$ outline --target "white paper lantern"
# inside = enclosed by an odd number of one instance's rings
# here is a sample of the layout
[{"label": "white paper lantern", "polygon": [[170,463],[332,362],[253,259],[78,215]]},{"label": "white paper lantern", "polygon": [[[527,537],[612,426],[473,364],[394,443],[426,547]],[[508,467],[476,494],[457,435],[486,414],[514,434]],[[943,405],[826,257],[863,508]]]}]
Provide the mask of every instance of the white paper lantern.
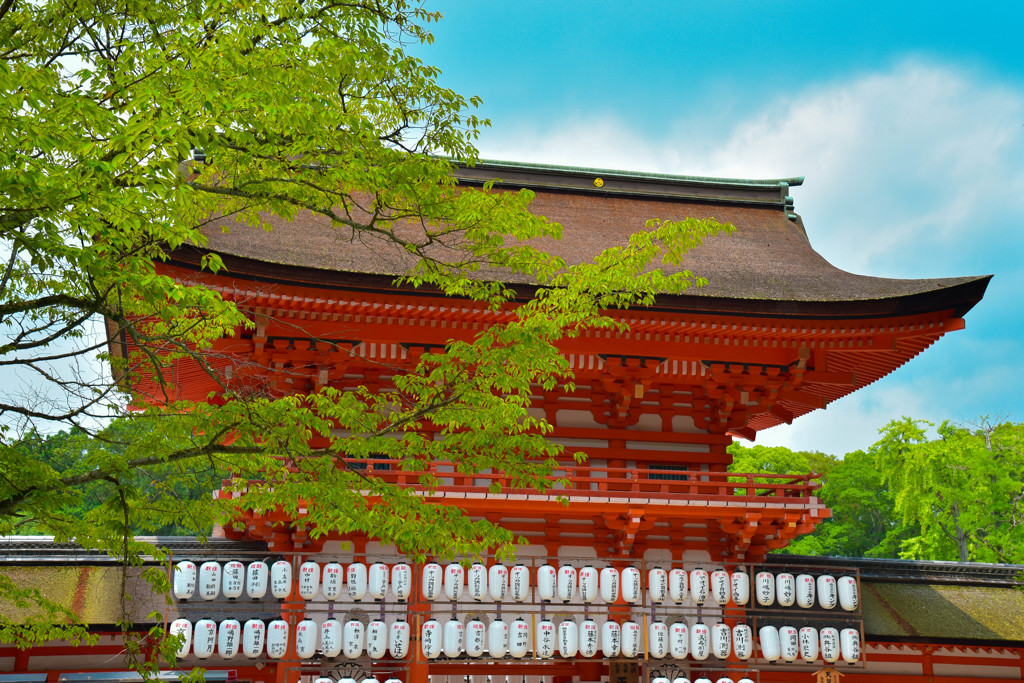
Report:
[{"label": "white paper lantern", "polygon": [[580,655],[587,658],[593,657],[598,653],[600,642],[600,630],[596,622],[590,619],[585,619],[580,626],[580,637],[579,639]]},{"label": "white paper lantern", "polygon": [[674,602],[678,604],[686,600],[688,593],[688,572],[680,568],[674,568],[669,571],[668,576],[669,597]]},{"label": "white paper lantern", "polygon": [[576,592],[577,574],[575,567],[564,565],[558,568],[556,592],[558,599],[565,603],[571,602]]},{"label": "white paper lantern", "polygon": [[287,654],[289,638],[289,626],[286,621],[279,619],[271,621],[267,626],[266,633],[266,650],[267,656],[273,659],[281,659]]},{"label": "white paper lantern", "polygon": [[743,677],[736,682],[739,683],[753,683],[755,682],[751,679],[747,677]]},{"label": "white paper lantern", "polygon": [[459,621],[455,619],[450,619],[445,625],[444,629],[443,646],[443,652],[449,658],[457,658],[462,652],[464,647],[465,629],[463,624]]},{"label": "white paper lantern", "polygon": [[690,581],[691,597],[695,604],[699,605],[703,605],[708,596],[710,587],[710,581],[708,572],[702,568],[697,568],[690,572]]},{"label": "white paper lantern", "polygon": [[594,566],[585,566],[579,570],[578,579],[580,596],[583,603],[588,604],[593,603],[596,599],[599,593],[599,572]]},{"label": "white paper lantern", "polygon": [[803,661],[807,663],[813,663],[818,658],[819,648],[819,636],[817,630],[813,627],[809,626],[805,626],[799,629],[799,640],[800,656]]},{"label": "white paper lantern", "polygon": [[309,659],[314,656],[316,652],[318,628],[315,622],[310,619],[305,619],[296,624],[296,654],[299,659]]},{"label": "white paper lantern", "polygon": [[245,587],[245,566],[242,562],[236,561],[229,561],[224,564],[222,570],[222,583],[221,592],[228,600],[234,600],[241,596]]},{"label": "white paper lantern", "polygon": [[177,563],[175,566],[173,582],[173,594],[176,599],[186,601],[193,597],[196,589],[198,569],[194,563],[186,560]]},{"label": "white paper lantern", "polygon": [[193,632],[193,652],[198,659],[208,659],[214,652],[217,639],[217,623],[210,619],[200,619],[195,624]]},{"label": "white paper lantern", "polygon": [[320,642],[324,657],[329,658],[334,658],[340,655],[342,647],[342,624],[336,619],[331,618],[326,620],[321,624],[320,633]]},{"label": "white paper lantern", "polygon": [[619,588],[620,580],[620,576],[617,569],[609,566],[602,569],[599,575],[599,589],[603,603],[611,604],[617,602],[620,592]]},{"label": "white paper lantern", "polygon": [[348,588],[348,595],[350,600],[358,602],[366,597],[368,589],[368,570],[366,565],[362,562],[353,562],[348,566],[346,580]]},{"label": "white paper lantern", "polygon": [[798,632],[796,628],[792,626],[783,626],[778,629],[779,634],[781,658],[787,662],[794,662],[799,656],[799,643]]},{"label": "white paper lantern", "polygon": [[735,571],[730,575],[731,589],[731,595],[733,603],[738,606],[745,606],[749,600],[750,586],[749,575],[743,571]]},{"label": "white paper lantern", "polygon": [[413,575],[411,566],[405,563],[397,563],[391,569],[391,581],[392,591],[396,599],[400,602],[406,602],[411,596],[413,589]]},{"label": "white paper lantern", "polygon": [[668,653],[668,627],[665,623],[657,621],[651,621],[648,626],[648,653],[651,658],[658,659],[662,659],[666,657]]},{"label": "white paper lantern", "polygon": [[499,619],[495,619],[488,625],[487,634],[487,648],[489,657],[493,659],[501,659],[507,654],[509,645],[509,627],[505,622]]},{"label": "white paper lantern", "polygon": [[300,565],[299,570],[298,591],[300,596],[305,600],[311,600],[315,598],[319,590],[320,576],[320,567],[316,562],[308,561]]},{"label": "white paper lantern", "polygon": [[669,679],[665,677],[656,677],[651,679],[651,683],[671,683],[670,679]]},{"label": "white paper lantern", "polygon": [[821,657],[827,663],[833,663],[837,661],[840,655],[840,635],[837,629],[830,627],[823,627],[819,632]]},{"label": "white paper lantern", "polygon": [[625,567],[621,573],[621,597],[626,603],[635,604],[639,602],[641,598],[641,575],[639,570],[634,567]]},{"label": "white paper lantern", "polygon": [[376,562],[369,566],[367,580],[367,595],[374,600],[381,600],[385,598],[388,590],[390,570],[384,563]]},{"label": "white paper lantern", "polygon": [[712,653],[717,659],[728,659],[732,647],[731,640],[731,630],[729,626],[724,623],[716,623],[711,627],[710,634],[711,649]]},{"label": "white paper lantern", "polygon": [[657,604],[664,602],[668,595],[668,576],[667,571],[658,567],[648,570],[648,589],[650,598],[652,603]]},{"label": "white paper lantern", "polygon": [[263,621],[256,619],[250,619],[243,625],[242,646],[242,650],[246,657],[252,659],[258,658],[262,655],[266,638],[266,627]]},{"label": "white paper lantern", "polygon": [[845,628],[840,633],[840,643],[842,659],[848,664],[853,665],[859,660],[861,651],[860,644],[860,636],[858,630],[851,628]]},{"label": "white paper lantern", "polygon": [[815,582],[814,577],[808,574],[800,574],[795,578],[796,604],[800,607],[805,609],[814,608],[816,599]]},{"label": "white paper lantern", "polygon": [[246,593],[248,597],[254,600],[262,599],[265,596],[269,586],[269,567],[265,562],[259,561],[254,561],[247,566],[246,573]]},{"label": "white paper lantern", "polygon": [[[286,560],[279,560],[272,565],[270,571],[270,590],[273,597],[279,600],[283,600],[289,597],[292,591],[292,566],[290,562]],[[267,636],[269,640],[269,630]]]},{"label": "white paper lantern", "polygon": [[464,587],[464,569],[461,564],[455,563],[451,563],[446,566],[444,570],[443,588],[446,598],[451,601],[458,601],[462,594]]},{"label": "white paper lantern", "polygon": [[566,619],[560,622],[558,626],[558,647],[560,656],[564,658],[574,658],[579,651],[579,634],[578,627],[575,621]]},{"label": "white paper lantern", "polygon": [[208,601],[216,598],[219,594],[221,582],[221,567],[219,563],[213,561],[204,562],[199,568],[198,575],[197,590],[201,598]]},{"label": "white paper lantern", "polygon": [[483,622],[477,619],[474,619],[467,622],[465,630],[465,651],[468,656],[475,658],[479,657],[484,653],[487,642],[487,628]]},{"label": "white paper lantern", "polygon": [[554,567],[548,564],[545,564],[537,568],[537,598],[544,602],[549,602],[555,597],[556,583],[556,571]]},{"label": "white paper lantern", "polygon": [[639,656],[642,648],[643,633],[640,624],[631,620],[622,623],[620,627],[621,631],[621,647],[622,655],[628,658],[635,658]]},{"label": "white paper lantern", "polygon": [[439,564],[431,562],[424,565],[422,572],[422,594],[424,598],[429,601],[434,601],[439,597],[443,589],[443,576],[444,572],[442,568]]},{"label": "white paper lantern", "polygon": [[837,583],[834,576],[829,575],[822,575],[817,578],[816,585],[818,601],[819,605],[825,609],[834,609],[838,601]]},{"label": "white paper lantern", "polygon": [[702,677],[695,679],[694,683],[711,683],[711,680],[705,677]]},{"label": "white paper lantern", "polygon": [[233,619],[221,621],[218,627],[217,646],[218,655],[225,660],[230,660],[236,656],[240,648],[242,631],[240,621]]},{"label": "white paper lantern", "polygon": [[365,628],[361,621],[356,619],[351,619],[345,623],[343,630],[343,643],[342,652],[345,658],[352,659],[358,659],[362,654],[364,649],[365,633]]},{"label": "white paper lantern", "polygon": [[795,577],[790,573],[786,572],[782,572],[776,575],[776,598],[779,605],[783,607],[790,607],[794,604],[795,598]]},{"label": "white paper lantern", "polygon": [[689,679],[685,677],[679,677],[672,680],[672,683],[691,683],[690,679]]},{"label": "white paper lantern", "polygon": [[321,677],[314,679],[313,683],[336,683],[333,679],[325,677]]},{"label": "white paper lantern", "polygon": [[498,563],[491,566],[488,571],[488,593],[493,601],[500,602],[506,598],[508,593],[509,579],[509,572],[507,567],[503,564]]},{"label": "white paper lantern", "polygon": [[710,629],[705,623],[697,622],[690,628],[690,654],[692,658],[698,661],[706,660],[710,652]]},{"label": "white paper lantern", "polygon": [[529,625],[523,619],[518,619],[511,624],[509,639],[509,654],[513,657],[518,659],[526,656],[529,650],[530,637],[529,630]]},{"label": "white paper lantern", "polygon": [[729,573],[722,569],[718,569],[710,573],[710,595],[714,602],[721,606],[728,604],[730,595],[730,580]]},{"label": "white paper lantern", "polygon": [[442,650],[443,631],[440,624],[436,619],[431,619],[424,622],[421,628],[421,645],[422,653],[426,659],[430,660],[438,658]]},{"label": "white paper lantern", "polygon": [[524,602],[529,599],[529,592],[530,584],[528,567],[517,563],[510,571],[510,596],[513,601],[518,602]]},{"label": "white paper lantern", "polygon": [[392,658],[397,659],[404,659],[409,653],[409,648],[411,636],[411,628],[408,622],[404,621],[397,621],[391,624],[390,628],[388,648]]},{"label": "white paper lantern", "polygon": [[537,658],[546,659],[553,657],[556,647],[556,632],[554,623],[546,619],[537,623],[536,628],[536,633],[535,654]]},{"label": "white paper lantern", "polygon": [[366,652],[368,657],[372,659],[380,659],[384,657],[386,653],[389,637],[387,624],[383,621],[378,619],[370,622],[366,628]]},{"label": "white paper lantern", "polygon": [[169,627],[169,635],[174,636],[180,636],[181,640],[175,655],[179,658],[185,657],[191,651],[191,642],[193,630],[192,624],[188,619],[180,618],[173,621]]},{"label": "white paper lantern", "polygon": [[762,606],[772,606],[775,601],[775,583],[774,576],[769,572],[758,572],[755,576],[755,595],[757,603]]},{"label": "white paper lantern", "polygon": [[466,576],[467,589],[469,597],[475,601],[480,602],[488,595],[487,578],[487,569],[482,563],[473,563],[469,569]]},{"label": "white paper lantern", "polygon": [[619,655],[621,648],[621,629],[618,623],[609,620],[602,625],[601,632],[601,646],[602,652],[605,658],[613,658]]},{"label": "white paper lantern", "polygon": [[734,683],[733,679],[724,676],[718,679],[717,679],[716,683]]},{"label": "white paper lantern", "polygon": [[750,658],[753,654],[753,641],[752,630],[750,626],[746,624],[738,624],[732,628],[733,651],[737,658],[744,661]]},{"label": "white paper lantern", "polygon": [[856,579],[850,576],[842,576],[837,581],[837,586],[839,602],[842,609],[848,611],[856,611],[859,606],[859,597]]},{"label": "white paper lantern", "polygon": [[340,678],[338,679],[338,683],[358,683],[355,678],[347,677],[343,677],[345,678]]},{"label": "white paper lantern", "polygon": [[672,624],[669,628],[669,652],[673,659],[685,659],[689,653],[689,627],[685,621],[679,621]]},{"label": "white paper lantern", "polygon": [[758,642],[762,657],[770,663],[774,663],[778,661],[781,656],[781,647],[779,633],[778,629],[773,626],[768,625],[760,628],[759,633]]},{"label": "white paper lantern", "polygon": [[322,584],[321,589],[325,599],[329,601],[335,601],[340,597],[343,587],[345,574],[344,569],[340,563],[332,562],[325,565],[322,570]]}]

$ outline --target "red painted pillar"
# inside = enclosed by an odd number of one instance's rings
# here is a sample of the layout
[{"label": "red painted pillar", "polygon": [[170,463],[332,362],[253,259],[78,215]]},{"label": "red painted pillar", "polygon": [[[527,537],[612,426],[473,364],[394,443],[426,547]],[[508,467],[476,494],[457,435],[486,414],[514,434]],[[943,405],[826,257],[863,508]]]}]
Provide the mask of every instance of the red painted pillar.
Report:
[{"label": "red painted pillar", "polygon": [[405,683],[428,683],[429,671],[429,663],[423,655],[420,637],[422,624],[430,615],[430,605],[424,601],[422,593],[422,566],[418,564],[413,564],[413,574],[416,579],[413,583],[415,589],[410,597],[409,612],[411,632],[410,637],[410,646],[411,654],[408,666],[408,672],[405,678]]}]

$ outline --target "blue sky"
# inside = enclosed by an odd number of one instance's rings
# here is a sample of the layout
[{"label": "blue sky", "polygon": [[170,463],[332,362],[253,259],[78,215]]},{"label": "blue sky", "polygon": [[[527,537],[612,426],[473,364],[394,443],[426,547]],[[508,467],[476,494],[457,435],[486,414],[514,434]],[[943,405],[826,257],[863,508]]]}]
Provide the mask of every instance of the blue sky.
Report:
[{"label": "blue sky", "polygon": [[960,3],[686,2],[543,2],[491,3],[452,0],[427,3],[446,14],[434,31],[436,43],[416,53],[443,70],[442,82],[463,94],[483,97],[481,113],[493,122],[477,145],[486,158],[685,174],[751,178],[805,176],[806,184],[792,191],[814,247],[836,266],[862,274],[907,278],[996,274],[985,299],[967,317],[967,329],[950,335],[891,376],[791,425],[762,432],[757,442],[840,454],[870,445],[888,419],[901,416],[968,422],[982,415],[1024,422],[1024,399],[1017,385],[1024,377],[1024,53],[1020,31],[1024,23],[1024,4],[1017,2]]}]

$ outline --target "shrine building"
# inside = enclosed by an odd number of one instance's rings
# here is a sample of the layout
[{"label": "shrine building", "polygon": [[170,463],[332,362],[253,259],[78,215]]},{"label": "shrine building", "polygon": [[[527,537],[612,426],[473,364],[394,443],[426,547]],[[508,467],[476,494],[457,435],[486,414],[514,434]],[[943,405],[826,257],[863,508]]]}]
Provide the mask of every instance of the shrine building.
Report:
[{"label": "shrine building", "polygon": [[[574,392],[537,390],[530,413],[552,424],[550,439],[566,447],[558,472],[574,485],[548,494],[513,488],[500,471],[463,474],[446,462],[433,467],[442,484],[422,495],[506,527],[529,541],[508,566],[489,558],[416,563],[367,535],[311,537],[299,518],[252,511],[205,546],[188,539],[159,539],[171,549],[176,598],[169,606],[134,579],[136,617],[144,629],[149,611],[159,610],[168,629],[187,636],[180,665],[207,669],[207,680],[377,683],[675,683],[707,681],[894,683],[898,681],[973,681],[1024,678],[1024,567],[769,555],[829,517],[814,477],[727,473],[729,443],[809,414],[881,379],[965,324],[964,317],[983,297],[989,276],[902,280],[851,274],[834,267],[813,250],[789,192],[802,178],[767,180],[718,179],[486,162],[456,171],[461,184],[474,186],[499,177],[495,190],[528,188],[536,194],[531,210],[563,225],[563,238],[549,249],[570,264],[588,261],[605,248],[623,244],[650,219],[714,218],[736,227],[688,253],[684,265],[709,283],[640,308],[607,311],[629,329],[586,333],[558,344],[574,373]],[[256,377],[277,395],[310,393],[322,388],[386,390],[393,376],[413,369],[422,353],[510,319],[510,312],[394,283],[409,266],[406,255],[371,236],[349,234],[302,214],[268,232],[233,224],[230,231],[211,230],[206,248],[180,248],[158,270],[182,281],[203,283],[250,315],[256,324],[216,344],[216,368],[225,378]],[[25,651],[0,646],[0,680],[127,681],[109,604],[118,569],[102,557],[36,538],[0,542],[0,563],[19,580],[66,591],[74,608],[98,626],[101,642],[90,647],[48,642]],[[219,386],[198,365],[177,365],[173,399],[203,400]],[[367,476],[418,489],[418,480],[384,460],[362,461]],[[214,275],[198,267],[208,250],[220,255],[227,269]],[[511,282],[524,298],[533,290],[530,282]],[[579,450],[589,457],[580,465],[569,456]]]}]

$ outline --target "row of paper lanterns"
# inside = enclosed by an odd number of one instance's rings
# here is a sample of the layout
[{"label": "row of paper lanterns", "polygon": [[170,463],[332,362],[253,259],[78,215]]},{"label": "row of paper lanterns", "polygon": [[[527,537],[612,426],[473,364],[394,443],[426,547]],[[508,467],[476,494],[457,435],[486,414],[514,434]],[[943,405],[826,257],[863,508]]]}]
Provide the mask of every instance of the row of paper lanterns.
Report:
[{"label": "row of paper lanterns", "polygon": [[[389,589],[398,601],[407,601],[413,592],[413,571],[409,564],[352,563],[346,568],[338,563],[319,564],[310,560],[299,565],[297,581],[293,582],[292,564],[284,559],[269,565],[261,561],[249,563],[207,561],[198,566],[187,559],[175,565],[173,592],[176,599],[187,600],[197,594],[204,600],[213,600],[220,594],[235,600],[244,594],[253,599],[262,599],[268,591],[282,601],[290,596],[295,582],[300,598],[311,600],[321,593],[331,602],[342,597],[344,586],[349,600],[384,599]],[[446,565],[429,563],[423,566],[421,585],[423,598],[432,602],[443,595],[450,601],[460,600],[465,595],[474,600],[527,602],[530,596],[531,572],[524,564],[516,566],[472,564],[467,570],[458,562]],[[585,603],[593,603],[599,596],[604,603],[624,602],[636,605],[642,598],[641,571],[635,567],[617,568],[574,567],[545,564],[536,569],[536,595],[541,602],[571,602],[577,595]],[[647,571],[647,588],[651,603],[681,603],[689,599],[698,606],[710,601],[722,607],[730,602],[742,607],[750,601],[750,580],[747,572],[718,569],[714,571],[654,568]],[[755,574],[754,597],[757,605],[811,608],[817,603],[821,608],[854,611],[859,607],[857,583],[854,577],[762,572]]]},{"label": "row of paper lanterns", "polygon": [[[297,623],[294,641],[296,657],[310,660],[319,650],[326,658],[344,657],[355,660],[365,654],[372,659],[382,659],[389,651],[393,659],[404,659],[409,653],[411,628],[408,622],[398,620],[389,626],[378,619],[366,625],[355,619],[345,623],[329,618],[319,626],[309,618]],[[252,618],[243,625],[237,620],[200,620],[193,624],[183,617],[172,622],[169,633],[183,637],[177,654],[181,658],[191,651],[201,660],[216,653],[228,660],[240,653],[255,659],[265,652],[272,659],[284,658],[288,651],[290,626],[284,619],[268,623]],[[422,653],[426,659],[466,656],[499,659],[504,657],[525,658],[531,651],[530,623],[520,618],[509,624],[499,619],[487,625],[475,619],[464,624],[455,618],[444,624],[432,618],[423,623],[420,634]],[[579,624],[571,620],[537,622],[533,642],[533,655],[540,659],[586,657],[640,657],[643,652],[643,627],[635,621],[597,623],[588,619]],[[648,626],[646,654],[653,658],[706,660],[711,656],[724,661],[731,653],[741,660],[748,660],[754,653],[753,629],[744,623],[731,627],[724,623],[703,624],[651,622]],[[842,659],[851,665],[860,659],[860,635],[856,629],[777,626],[761,626],[757,640],[763,658],[769,662],[817,661],[819,655],[828,664]]]}]

